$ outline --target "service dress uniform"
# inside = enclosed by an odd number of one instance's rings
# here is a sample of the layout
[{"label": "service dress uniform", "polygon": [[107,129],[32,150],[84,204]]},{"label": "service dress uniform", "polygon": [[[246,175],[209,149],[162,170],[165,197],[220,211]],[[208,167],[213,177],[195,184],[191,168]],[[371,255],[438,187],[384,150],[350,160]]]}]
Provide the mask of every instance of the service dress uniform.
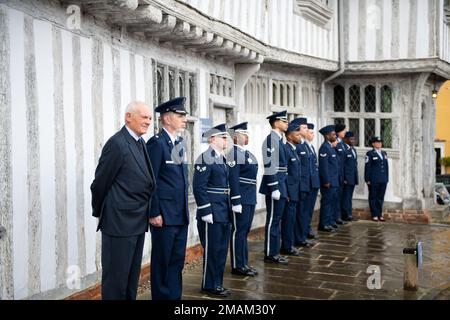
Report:
[{"label": "service dress uniform", "polygon": [[[334,222],[334,215],[336,208],[336,202],[340,200],[338,199],[339,181],[339,169],[340,171],[338,156],[335,150],[329,141],[324,141],[319,150],[319,173],[321,186],[320,189],[322,197],[321,198],[321,203],[319,225],[319,231],[332,231],[332,226]],[[324,135],[334,130],[334,126],[330,125],[321,129],[320,133]],[[329,183],[329,187],[324,186]]]},{"label": "service dress uniform", "polygon": [[[282,134],[272,130],[270,134],[265,139],[262,146],[262,152],[264,164],[264,173],[259,190],[260,193],[265,195],[266,208],[267,212],[265,228],[265,261],[276,263],[287,263],[286,259],[280,256],[281,237],[280,224],[283,215],[287,197],[288,196],[286,183],[287,173],[287,160],[286,149],[283,140]],[[287,121],[287,111],[283,111],[267,117],[269,120],[274,119]],[[275,200],[271,194],[279,190],[280,196],[279,200]]]},{"label": "service dress uniform", "polygon": [[[309,194],[308,200],[309,222],[309,228],[307,238],[317,238],[312,229],[311,223],[318,194],[320,187],[319,167],[317,154],[314,147],[311,142],[307,141],[305,145],[310,152],[309,157],[310,165],[311,187],[311,191]],[[311,123],[308,123],[308,129],[314,130],[315,126]]]},{"label": "service dress uniform", "polygon": [[[161,215],[163,220],[163,227],[151,226],[152,245],[151,260],[151,282],[152,300],[177,300],[182,298],[182,272],[184,265],[189,220],[188,197],[188,167],[186,159],[186,147],[182,137],[174,137],[163,127],[160,132],[147,142],[147,148],[156,179],[156,192],[153,196],[150,211],[151,218]],[[158,106],[155,111],[160,113],[173,112],[185,115],[187,113],[184,107],[185,97],[179,97],[171,100]]]},{"label": "service dress uniform", "polygon": [[[193,191],[197,207],[197,224],[200,240],[204,250],[203,263],[202,290],[216,295],[223,296],[228,295],[229,291],[223,287],[223,276],[227,255],[230,238],[231,206],[229,192],[229,168],[223,154],[211,146],[199,156],[194,165],[193,186]],[[207,131],[203,136],[210,137],[213,135],[223,135],[228,134],[225,124],[221,124]],[[208,216],[212,215],[212,223],[203,221],[202,217]]]},{"label": "service dress uniform", "polygon": [[[365,179],[366,183],[371,183],[368,185],[369,191],[369,202],[372,218],[382,218],[382,211],[387,184],[389,181],[389,169],[387,153],[382,150],[376,150],[375,148],[367,152],[365,160]],[[382,140],[378,137],[373,137],[370,142],[382,142]]]},{"label": "service dress uniform", "polygon": [[[343,219],[348,221],[352,219],[352,200],[355,187],[358,185],[358,168],[357,153],[354,147],[344,143],[344,182],[342,196],[343,199],[342,204],[342,211]],[[346,134],[346,137],[352,137],[354,136],[353,132],[348,131]]]},{"label": "service dress uniform", "polygon": [[[254,216],[256,203],[258,163],[256,157],[242,146],[234,145],[228,156],[230,192],[232,206],[242,206],[242,212],[238,213],[233,211],[232,216],[232,222],[230,252],[232,273],[242,275],[248,275],[253,276],[258,273],[253,267],[249,266],[248,257],[248,247],[247,238],[250,231]],[[237,133],[248,134],[247,127],[247,121],[230,128],[229,130]]]}]

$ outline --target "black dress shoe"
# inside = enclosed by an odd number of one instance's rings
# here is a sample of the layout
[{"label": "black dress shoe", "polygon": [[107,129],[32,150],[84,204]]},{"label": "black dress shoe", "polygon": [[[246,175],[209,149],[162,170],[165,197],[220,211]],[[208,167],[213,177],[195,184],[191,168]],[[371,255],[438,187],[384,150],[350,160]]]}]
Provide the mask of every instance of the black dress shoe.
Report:
[{"label": "black dress shoe", "polygon": [[305,241],[305,242],[300,243],[296,246],[300,247],[304,247],[309,248],[313,246],[313,244],[309,242]]},{"label": "black dress shoe", "polygon": [[299,251],[294,248],[290,248],[292,249],[281,249],[280,252],[282,254],[292,256],[300,256],[301,254]]},{"label": "black dress shoe", "polygon": [[334,229],[338,229],[338,225],[335,223],[329,226]]},{"label": "black dress shoe", "polygon": [[264,262],[272,263],[287,264],[288,264],[289,260],[279,255],[275,255],[277,256],[265,256],[264,258]]},{"label": "black dress shoe", "polygon": [[324,226],[326,227],[318,228],[318,231],[329,232],[334,232],[334,229],[329,226]]},{"label": "black dress shoe", "polygon": [[202,292],[204,292],[211,295],[222,297],[226,297],[230,295],[231,293],[229,290],[222,287],[216,287],[218,288],[210,289],[203,289],[202,287]]},{"label": "black dress shoe", "polygon": [[231,291],[228,289],[221,286],[217,288],[222,291],[222,293],[228,296],[232,295],[231,294]]},{"label": "black dress shoe", "polygon": [[246,265],[245,268],[250,270],[255,274],[253,275],[258,275],[258,273],[257,269],[252,266],[250,266]]},{"label": "black dress shoe", "polygon": [[235,275],[246,276],[255,276],[256,274],[250,269],[243,267],[241,268],[233,268],[231,272],[231,273]]},{"label": "black dress shoe", "polygon": [[307,238],[310,239],[317,239],[318,238],[316,234],[311,233],[309,234],[308,234]]},{"label": "black dress shoe", "polygon": [[338,219],[337,221],[336,219],[336,224],[341,225],[345,225],[348,223],[340,219]]}]

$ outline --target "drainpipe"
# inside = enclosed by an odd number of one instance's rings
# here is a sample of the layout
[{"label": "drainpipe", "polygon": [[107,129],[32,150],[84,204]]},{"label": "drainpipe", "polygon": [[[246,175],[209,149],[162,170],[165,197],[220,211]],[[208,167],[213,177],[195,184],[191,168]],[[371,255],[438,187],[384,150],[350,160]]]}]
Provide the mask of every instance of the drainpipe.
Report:
[{"label": "drainpipe", "polygon": [[325,121],[323,118],[325,111],[325,85],[330,81],[338,77],[345,72],[345,63],[344,32],[344,21],[343,2],[346,0],[338,0],[338,15],[339,49],[339,70],[321,82],[321,102],[319,108],[318,117],[319,129],[325,125],[324,123]]}]

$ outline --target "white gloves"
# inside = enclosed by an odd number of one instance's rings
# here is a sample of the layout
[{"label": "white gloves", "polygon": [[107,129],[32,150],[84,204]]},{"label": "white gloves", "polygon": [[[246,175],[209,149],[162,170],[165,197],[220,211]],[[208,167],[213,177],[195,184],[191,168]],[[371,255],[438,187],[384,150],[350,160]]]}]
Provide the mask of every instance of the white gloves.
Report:
[{"label": "white gloves", "polygon": [[207,214],[209,215],[204,216],[201,218],[202,220],[203,221],[210,224],[213,224],[213,215],[211,214]]},{"label": "white gloves", "polygon": [[279,190],[274,190],[276,191],[273,191],[271,195],[272,199],[276,200],[280,200],[281,194]]},{"label": "white gloves", "polygon": [[232,206],[232,211],[238,213],[242,213],[242,205],[236,205]]}]

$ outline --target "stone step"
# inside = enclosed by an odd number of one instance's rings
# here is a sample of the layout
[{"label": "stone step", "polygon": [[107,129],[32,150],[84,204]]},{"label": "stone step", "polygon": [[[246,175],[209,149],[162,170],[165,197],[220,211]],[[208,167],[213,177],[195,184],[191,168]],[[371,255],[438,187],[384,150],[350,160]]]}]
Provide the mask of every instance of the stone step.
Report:
[{"label": "stone step", "polygon": [[450,205],[435,205],[435,206],[429,209],[430,219],[430,224],[443,224],[450,225]]}]

